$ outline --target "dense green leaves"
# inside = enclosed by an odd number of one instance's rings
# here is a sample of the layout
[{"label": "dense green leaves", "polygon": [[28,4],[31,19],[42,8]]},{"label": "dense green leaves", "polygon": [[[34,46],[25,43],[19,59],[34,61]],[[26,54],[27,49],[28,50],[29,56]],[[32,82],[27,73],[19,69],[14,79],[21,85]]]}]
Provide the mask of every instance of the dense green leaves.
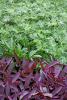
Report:
[{"label": "dense green leaves", "polygon": [[[35,57],[39,56],[38,57],[42,56],[44,58],[51,59],[51,57],[49,55],[49,54],[53,57],[60,60],[62,62],[63,62],[67,63],[67,5],[66,0],[60,0],[62,1],[56,0],[0,0],[0,46],[0,55],[2,55],[2,53],[5,53],[9,55],[13,55],[14,49],[17,52],[19,57],[21,58],[23,54],[24,58],[26,56],[27,58],[32,57],[33,54],[34,56]],[[28,49],[25,52],[24,48]]]}]

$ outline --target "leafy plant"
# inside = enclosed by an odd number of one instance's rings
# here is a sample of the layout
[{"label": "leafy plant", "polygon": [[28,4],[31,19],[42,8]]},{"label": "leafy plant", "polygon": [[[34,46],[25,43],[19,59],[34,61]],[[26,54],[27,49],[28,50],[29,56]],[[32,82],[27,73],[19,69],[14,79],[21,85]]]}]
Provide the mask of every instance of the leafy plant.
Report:
[{"label": "leafy plant", "polygon": [[[0,100],[23,100],[21,99],[26,100],[49,100],[47,99],[52,100],[66,100],[67,98],[67,65],[62,64],[57,61],[54,61],[50,64],[47,63],[47,62],[40,60],[38,61],[37,59],[36,61],[23,59],[24,60],[20,60],[16,54],[15,52],[15,56],[11,58],[5,58],[5,57],[0,60]],[[40,68],[39,69],[35,71],[36,68],[39,63]]]},{"label": "leafy plant", "polygon": [[[14,50],[12,49],[16,48],[19,56],[21,58],[23,52],[22,51],[23,48],[27,48],[28,50],[28,52],[37,51],[36,55],[39,57],[40,56],[41,56],[46,59],[50,60],[49,54],[53,55],[51,56],[53,57],[60,60],[61,62],[66,63],[67,63],[67,28],[67,8],[66,10],[67,6],[66,0],[60,0],[62,1],[56,0],[33,0],[35,1],[31,0],[0,0],[0,46],[0,51],[3,51],[0,54],[4,54],[4,52],[9,55],[12,55],[14,52]],[[27,56],[32,57],[32,55],[29,55],[29,52]],[[12,40],[13,42],[13,43],[11,42]],[[20,49],[21,47],[21,51]],[[20,54],[19,52],[20,50]]]}]

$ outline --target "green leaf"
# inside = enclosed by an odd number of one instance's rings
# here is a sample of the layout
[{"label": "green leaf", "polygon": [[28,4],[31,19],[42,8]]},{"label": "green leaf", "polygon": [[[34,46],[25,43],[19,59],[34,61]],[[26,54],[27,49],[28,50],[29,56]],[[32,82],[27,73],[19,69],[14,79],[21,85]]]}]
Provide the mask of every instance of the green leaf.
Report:
[{"label": "green leaf", "polygon": [[32,50],[31,52],[30,50],[29,56],[30,58],[34,56],[37,52],[37,50]]}]

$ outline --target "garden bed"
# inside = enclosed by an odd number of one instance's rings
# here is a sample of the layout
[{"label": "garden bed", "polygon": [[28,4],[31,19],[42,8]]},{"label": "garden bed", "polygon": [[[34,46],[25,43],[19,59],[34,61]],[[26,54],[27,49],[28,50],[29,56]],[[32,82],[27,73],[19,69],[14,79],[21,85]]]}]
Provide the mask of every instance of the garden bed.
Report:
[{"label": "garden bed", "polygon": [[28,60],[24,59],[20,60],[19,59],[16,54],[14,57],[8,58],[5,57],[0,60],[0,100],[67,100],[67,65],[61,64],[60,62],[56,61],[54,61],[49,64],[45,61],[41,60]]}]

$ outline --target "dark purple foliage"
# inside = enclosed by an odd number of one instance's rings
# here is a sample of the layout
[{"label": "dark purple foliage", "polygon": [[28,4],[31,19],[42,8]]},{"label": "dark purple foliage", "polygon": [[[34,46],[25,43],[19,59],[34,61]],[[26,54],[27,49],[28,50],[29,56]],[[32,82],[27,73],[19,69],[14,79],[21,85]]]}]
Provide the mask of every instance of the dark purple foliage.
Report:
[{"label": "dark purple foliage", "polygon": [[[15,57],[13,58],[4,58],[0,60],[0,100],[67,100],[67,65],[60,64],[58,61],[54,61],[50,64],[46,63],[45,64],[41,61],[30,61],[23,59],[21,62],[18,58],[16,54],[15,53]],[[36,70],[36,67],[38,63],[41,65],[41,69],[40,70]]]}]

